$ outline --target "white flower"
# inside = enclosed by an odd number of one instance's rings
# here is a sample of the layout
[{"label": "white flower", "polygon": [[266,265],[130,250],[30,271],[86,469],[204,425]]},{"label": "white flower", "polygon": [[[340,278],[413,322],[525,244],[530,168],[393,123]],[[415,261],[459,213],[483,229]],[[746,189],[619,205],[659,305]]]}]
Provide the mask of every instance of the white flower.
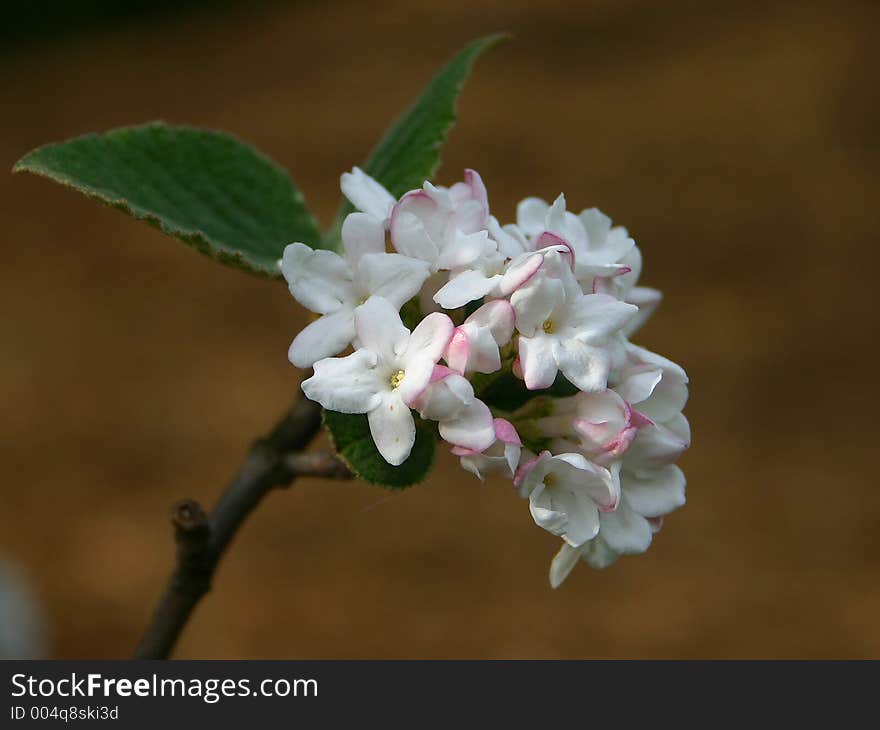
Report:
[{"label": "white flower", "polygon": [[620,500],[616,510],[599,514],[600,525],[598,537],[578,548],[564,543],[550,565],[550,582],[553,588],[558,587],[569,574],[580,558],[599,570],[611,564],[622,554],[638,554],[646,551],[651,543],[653,535],[662,527],[663,516],[685,504],[685,476],[677,466],[668,465],[660,468],[645,470],[640,473],[623,471],[620,476],[621,492]]},{"label": "white flower", "polygon": [[358,167],[354,167],[352,171],[342,174],[340,185],[342,192],[355,208],[370,215],[385,225],[390,217],[392,209],[396,201],[383,185],[368,175]]},{"label": "white flower", "polygon": [[623,456],[636,436],[638,429],[653,423],[636,411],[614,390],[607,389],[596,393],[582,392],[573,397],[551,400],[552,415],[538,419],[535,424],[540,434],[554,439],[554,450],[577,450],[592,461],[606,467]]},{"label": "white flower", "polygon": [[613,358],[613,337],[637,311],[636,307],[602,294],[583,294],[568,265],[556,250],[545,254],[542,272],[512,294],[510,301],[516,312],[516,327],[519,332],[519,360],[526,387],[531,390],[548,388],[554,381],[560,369],[567,379],[581,390],[591,392],[605,389]]},{"label": "white flower", "polygon": [[518,227],[533,241],[546,231],[554,233],[567,241],[574,252],[574,271],[577,279],[585,284],[585,289],[589,290],[593,276],[614,277],[627,273],[630,269],[624,259],[636,244],[623,227],[611,227],[611,219],[595,208],[585,210],[578,216],[566,210],[565,195],[559,195],[552,206],[538,198],[528,198],[520,202],[517,209]]},{"label": "white flower", "polygon": [[492,253],[497,246],[489,237],[485,226],[488,219],[488,205],[485,188],[478,174],[472,170],[465,170],[465,181],[448,188],[436,186],[426,181],[422,188],[408,192],[393,206],[390,218],[391,243],[398,252],[427,262],[433,271],[467,268],[481,258]]},{"label": "white flower", "polygon": [[[281,265],[293,295],[320,317],[299,334],[289,350],[292,363],[314,366],[314,375],[301,384],[305,395],[331,411],[365,414],[379,453],[393,466],[408,459],[415,440],[415,417],[433,421],[463,468],[481,479],[493,471],[510,476],[537,524],[565,541],[551,564],[550,581],[555,589],[581,559],[603,568],[624,554],[645,552],[666,515],[684,503],[685,477],[674,462],[690,444],[690,427],[682,412],[688,396],[688,376],[677,364],[630,343],[628,338],[660,304],[661,292],[637,285],[642,267],[641,253],[628,232],[596,208],[570,213],[562,194],[552,204],[530,197],[518,204],[516,224],[502,225],[491,215],[485,186],[476,171],[465,170],[463,181],[446,188],[428,182],[396,199],[377,181],[356,167],[341,176],[341,190],[358,211],[346,218],[341,231],[345,254],[314,251],[299,243],[287,247]],[[476,396],[475,385],[504,385],[510,372],[533,391],[549,388],[561,374],[581,392],[567,399],[545,395],[519,407],[508,422]],[[415,296],[426,316],[412,333],[401,323],[399,309]],[[536,456],[525,450],[517,430],[543,450]],[[356,351],[346,357],[331,357],[351,345]],[[456,325],[439,309],[454,310]],[[477,308],[462,321],[464,306]],[[386,253],[386,234],[395,253]]]},{"label": "white flower", "polygon": [[599,510],[608,511],[615,509],[619,498],[619,493],[608,470],[594,464],[580,454],[572,453],[553,455],[547,450],[520,467],[515,482],[521,496],[528,497],[532,516],[537,524],[553,534],[560,536],[573,547],[578,547],[595,537],[599,530]]},{"label": "white flower", "polygon": [[304,395],[330,410],[346,413],[366,413],[373,439],[380,454],[391,464],[397,466],[408,458],[415,439],[415,425],[410,408],[428,386],[435,365],[445,351],[454,328],[452,321],[444,314],[433,313],[424,318],[411,334],[403,324],[396,308],[385,299],[374,295],[355,311],[355,329],[360,348],[347,357],[323,359],[315,363],[313,376],[302,383]]},{"label": "white flower", "polygon": [[521,457],[522,443],[513,425],[507,420],[500,418],[495,418],[493,422],[495,441],[489,448],[482,451],[456,446],[451,450],[453,454],[460,457],[460,463],[463,468],[473,474],[482,481],[485,473],[496,472],[502,472],[513,478]]},{"label": "white flower", "polygon": [[292,243],[285,248],[280,266],[292,294],[306,308],[322,316],[301,331],[290,346],[289,359],[297,367],[310,367],[318,360],[337,354],[346,348],[354,338],[354,314],[357,307],[372,295],[381,296],[398,309],[419,291],[429,273],[426,263],[402,255],[385,253],[385,236],[382,224],[374,216],[364,213],[351,213],[345,220],[342,227],[344,257],[328,250],[315,250],[301,243]]},{"label": "white flower", "polygon": [[493,373],[501,368],[500,347],[506,345],[510,340],[514,331],[515,312],[507,300],[493,300],[483,305],[467,318],[464,323],[456,328],[444,357],[450,368],[462,374],[472,371],[484,373]]},{"label": "white flower", "polygon": [[429,384],[410,405],[418,411],[423,419],[438,421],[439,435],[448,443],[465,448],[481,451],[489,447],[495,439],[492,415],[487,405],[475,397],[471,383],[459,374],[449,368],[437,365],[434,369]]},{"label": "white flower", "polygon": [[688,398],[688,378],[683,368],[670,360],[631,343],[626,343],[626,364],[618,378],[618,382],[614,387],[615,391],[641,413],[656,422],[669,421],[683,410]]},{"label": "white flower", "polygon": [[617,463],[621,496],[616,510],[600,514],[599,537],[576,551],[564,544],[551,564],[550,575],[551,586],[557,587],[570,572],[581,558],[596,568],[603,568],[613,563],[619,555],[644,553],[651,544],[653,536],[662,526],[663,517],[685,503],[685,475],[673,463],[690,444],[690,427],[681,411],[687,400],[687,376],[681,367],[661,356],[630,344],[627,351],[628,364],[615,390],[631,404],[633,414],[643,419],[634,438]]},{"label": "white flower", "polygon": [[481,256],[464,267],[460,267],[449,272],[449,280],[438,288],[432,300],[445,309],[454,309],[484,297],[506,297],[529,281],[543,264],[545,254],[551,250],[570,251],[564,241],[553,234],[545,233],[541,241],[546,247],[539,251],[524,252],[508,262],[500,252],[489,249]]}]

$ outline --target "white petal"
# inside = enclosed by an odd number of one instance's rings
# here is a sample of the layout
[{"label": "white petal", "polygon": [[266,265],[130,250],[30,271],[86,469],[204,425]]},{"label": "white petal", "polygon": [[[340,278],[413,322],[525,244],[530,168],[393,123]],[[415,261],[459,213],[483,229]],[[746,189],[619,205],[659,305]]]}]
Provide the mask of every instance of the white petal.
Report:
[{"label": "white petal", "polygon": [[380,405],[368,413],[368,419],[370,430],[378,451],[390,465],[397,466],[403,463],[409,456],[415,440],[415,424],[411,411],[403,402],[397,393],[384,393]]},{"label": "white petal", "polygon": [[434,370],[436,361],[424,353],[412,357],[408,357],[401,363],[404,367],[404,376],[398,390],[402,400],[410,406],[414,406],[421,397],[430,383],[432,374]]},{"label": "white petal", "polygon": [[623,488],[626,492],[628,504],[638,513],[646,517],[657,517],[667,514],[685,504],[685,476],[681,469],[674,465],[669,465],[635,474],[626,472],[621,476]]},{"label": "white petal", "polygon": [[493,300],[483,305],[467,318],[466,323],[488,328],[497,345],[502,346],[508,343],[513,333],[515,321],[515,309],[505,300]]},{"label": "white petal", "polygon": [[454,215],[455,225],[461,230],[467,233],[474,232],[485,227],[487,222],[489,211],[487,192],[484,184],[479,174],[471,169],[466,169],[464,175],[464,182],[453,185],[449,190],[455,210]]},{"label": "white petal", "polygon": [[329,358],[316,362],[314,366],[314,375],[303,382],[301,387],[305,395],[311,400],[318,402],[326,409],[343,413],[366,413],[377,407],[382,399],[380,394],[386,386],[382,382],[381,374],[376,369],[377,359],[375,354],[367,350],[359,350],[345,358]]},{"label": "white petal", "polygon": [[657,309],[662,301],[662,293],[658,290],[646,287],[634,287],[626,297],[626,301],[638,307],[639,311],[623,328],[623,333],[628,337],[641,328],[644,324]]},{"label": "white petal", "polygon": [[510,301],[516,312],[516,328],[527,337],[531,337],[541,328],[553,312],[564,300],[565,295],[563,283],[557,279],[543,277],[536,281],[530,282],[528,286],[516,290],[511,296]]},{"label": "white petal", "polygon": [[369,214],[356,212],[349,215],[344,220],[341,231],[341,235],[347,260],[354,269],[363,255],[385,253],[385,229],[381,220]]},{"label": "white petal", "polygon": [[550,338],[543,336],[531,338],[520,336],[519,341],[519,358],[526,387],[530,390],[537,390],[550,387],[555,380],[558,370],[553,353],[553,343]]},{"label": "white petal", "polygon": [[690,433],[686,418],[679,413],[675,418],[664,424],[657,424],[645,426],[639,430],[635,439],[627,451],[627,462],[639,467],[650,466],[660,466],[674,462],[690,444]]},{"label": "white petal", "polygon": [[539,252],[526,252],[510,261],[502,277],[499,287],[500,292],[506,297],[530,282],[534,276],[541,268],[544,262],[544,255]]},{"label": "white petal", "polygon": [[569,381],[583,391],[588,392],[597,392],[605,389],[610,368],[610,360],[608,352],[602,348],[589,345],[573,340],[558,341],[553,353],[558,367]]},{"label": "white petal", "polygon": [[560,537],[564,535],[567,525],[567,515],[553,504],[550,491],[539,485],[529,496],[529,504],[530,512],[536,524],[549,532]]},{"label": "white petal", "polygon": [[482,451],[490,447],[495,440],[495,434],[492,413],[486,404],[479,400],[475,400],[470,404],[465,406],[455,418],[447,421],[441,421],[438,428],[442,438],[449,443],[478,451]]},{"label": "white petal", "polygon": [[294,339],[288,351],[289,360],[294,365],[301,368],[311,367],[316,361],[339,354],[350,344],[355,335],[353,308],[346,307],[329,315],[325,315],[306,326]]},{"label": "white petal", "polygon": [[565,233],[566,225],[566,202],[564,194],[560,194],[549,207],[546,212],[544,224],[545,229],[561,235]]},{"label": "white petal", "polygon": [[455,309],[475,300],[479,299],[490,293],[501,279],[501,276],[487,277],[483,272],[474,269],[464,271],[448,281],[434,296],[434,301],[445,309]]},{"label": "white petal", "polygon": [[493,373],[501,368],[501,358],[498,344],[488,327],[479,327],[467,321],[461,328],[468,334],[469,350],[465,370],[487,373]]},{"label": "white petal", "polygon": [[608,567],[616,561],[619,555],[610,548],[604,540],[600,530],[600,535],[588,543],[582,548],[584,560],[592,567],[596,569],[603,569]]},{"label": "white petal", "polygon": [[632,405],[637,407],[641,402],[648,399],[663,377],[663,372],[660,368],[645,364],[624,370],[621,381],[615,388],[622,398]]},{"label": "white petal", "polygon": [[589,237],[591,248],[601,246],[605,241],[611,229],[612,219],[596,208],[583,210],[579,217]]},{"label": "white petal", "polygon": [[435,312],[428,315],[414,329],[407,348],[405,357],[426,356],[436,363],[440,358],[448,345],[454,330],[454,325],[452,321],[447,315]]},{"label": "white petal", "polygon": [[337,310],[346,302],[351,303],[354,297],[351,268],[347,262],[336,253],[325,250],[314,250],[302,243],[292,243],[285,248],[280,265],[281,270],[288,284],[290,291],[300,304],[316,313],[327,314]]},{"label": "white petal", "polygon": [[551,461],[550,470],[556,477],[560,489],[587,498],[594,506],[598,506],[605,510],[612,509],[616,506],[619,500],[619,489],[607,469],[597,466],[577,453],[563,453],[555,456]]},{"label": "white petal", "polygon": [[567,523],[564,538],[566,542],[574,547],[579,547],[593,538],[598,534],[600,525],[599,514],[594,502],[585,495],[580,493],[565,493],[560,502],[566,506]]},{"label": "white petal", "polygon": [[377,181],[365,173],[360,168],[354,167],[351,173],[344,173],[341,177],[341,189],[346,198],[358,209],[381,220],[387,219],[395,202],[393,196]]},{"label": "white petal", "polygon": [[644,553],[650,545],[653,533],[647,520],[632,510],[623,500],[616,511],[603,514],[601,522],[601,535],[611,549],[618,553],[631,554]]},{"label": "white petal", "polygon": [[581,557],[581,550],[571,547],[568,543],[563,542],[561,547],[553,559],[550,567],[549,576],[551,587],[555,589],[561,585],[571,572]]},{"label": "white petal", "polygon": [[502,227],[494,216],[491,216],[488,221],[487,228],[491,237],[496,241],[498,249],[506,258],[513,259],[531,249],[522,231],[516,225],[507,225]]},{"label": "white petal", "polygon": [[355,326],[357,337],[362,347],[375,352],[388,366],[395,366],[405,349],[409,338],[409,332],[403,324],[396,307],[382,297],[373,296],[355,310]]},{"label": "white petal", "polygon": [[579,339],[591,344],[601,344],[612,334],[620,330],[638,311],[637,307],[620,301],[608,295],[602,294],[591,294],[582,296],[574,307],[571,318],[567,321],[567,326],[576,331]]},{"label": "white petal", "polygon": [[442,238],[443,228],[443,216],[434,200],[424,190],[414,190],[404,195],[391,211],[390,232],[392,243],[397,252],[433,263],[439,254],[438,243]]},{"label": "white petal", "polygon": [[360,261],[355,273],[355,283],[358,290],[364,295],[374,295],[382,297],[399,309],[406,302],[418,293],[429,275],[429,267],[426,262],[398,254],[374,253],[365,255]]},{"label": "white petal", "polygon": [[[439,421],[447,420],[457,417],[466,405],[474,402],[474,395],[473,388],[468,380],[450,370],[440,367],[435,367],[431,382],[412,404],[423,419]],[[446,374],[438,379],[436,373]]]},{"label": "white petal", "polygon": [[[623,371],[619,392],[631,403],[638,405],[637,410],[658,422],[665,422],[671,419],[684,408],[688,398],[687,375],[679,365],[655,353],[629,343],[627,347],[627,357],[636,364]],[[656,381],[647,393],[646,372],[655,373]],[[629,398],[623,392],[629,392]]]},{"label": "white petal", "polygon": [[517,225],[526,235],[531,236],[540,234],[545,228],[545,220],[549,206],[544,200],[534,197],[523,199],[517,206]]},{"label": "white petal", "polygon": [[469,266],[485,255],[491,252],[495,242],[490,242],[487,231],[483,230],[470,234],[464,234],[456,230],[450,240],[444,245],[434,263],[435,269],[456,269]]}]

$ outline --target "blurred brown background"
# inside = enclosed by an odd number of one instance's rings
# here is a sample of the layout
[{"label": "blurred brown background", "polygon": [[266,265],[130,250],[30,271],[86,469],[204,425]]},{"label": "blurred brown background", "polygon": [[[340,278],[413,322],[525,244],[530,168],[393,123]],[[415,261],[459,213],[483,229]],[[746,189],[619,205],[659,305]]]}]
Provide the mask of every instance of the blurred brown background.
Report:
[{"label": "blurred brown background", "polygon": [[[572,209],[598,205],[632,231],[645,256],[644,283],[663,289],[667,299],[639,341],[685,365],[691,375],[694,446],[682,461],[689,480],[689,505],[670,518],[648,555],[624,559],[604,573],[580,565],[560,591],[550,591],[545,574],[558,541],[532,524],[527,508],[502,480],[479,485],[445,455],[429,484],[394,495],[360,483],[306,482],[270,497],[241,533],[176,652],[187,658],[285,658],[880,657],[880,494],[872,444],[876,435],[877,195],[880,191],[876,59],[877,2],[465,2],[443,3],[278,2],[195,8],[6,39],[0,60],[0,167],[6,170],[31,147],[84,133],[158,118],[233,131],[288,167],[325,225],[336,209],[338,174],[361,160],[383,129],[452,53],[474,37],[506,28],[517,38],[482,61],[465,92],[439,180],[450,183],[468,165],[484,174],[496,215],[509,221],[519,198],[565,191]],[[0,175],[2,359],[0,363],[0,555],[20,563],[46,612],[51,657],[122,657],[131,653],[173,560],[167,507],[183,495],[210,503],[239,463],[249,440],[269,427],[297,392],[300,374],[286,362],[286,348],[305,318],[285,289],[215,264],[146,226],[36,177]]]}]

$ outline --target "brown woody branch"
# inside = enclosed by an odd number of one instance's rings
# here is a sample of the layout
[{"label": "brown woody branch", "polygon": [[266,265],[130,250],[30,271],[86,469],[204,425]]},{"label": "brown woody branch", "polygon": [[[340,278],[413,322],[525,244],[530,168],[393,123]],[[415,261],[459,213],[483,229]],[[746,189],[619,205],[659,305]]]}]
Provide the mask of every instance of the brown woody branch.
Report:
[{"label": "brown woody branch", "polygon": [[172,518],[177,546],[177,565],[134,656],[138,659],[162,659],[168,657],[196,605],[209,590],[219,561],[245,519],[272,488],[289,486],[297,476],[317,476],[335,479],[346,479],[352,476],[345,464],[331,452],[302,452],[321,428],[320,406],[303,398],[285,415],[268,436],[255,441],[239,471],[226,488],[209,515],[193,500],[182,500],[173,506]]}]

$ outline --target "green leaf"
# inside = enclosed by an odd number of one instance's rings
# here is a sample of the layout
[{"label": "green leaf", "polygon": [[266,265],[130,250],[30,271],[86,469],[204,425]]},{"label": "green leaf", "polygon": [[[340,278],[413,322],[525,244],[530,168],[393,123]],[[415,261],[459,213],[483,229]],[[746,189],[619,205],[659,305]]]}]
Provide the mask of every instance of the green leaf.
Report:
[{"label": "green leaf", "polygon": [[[425,180],[432,178],[440,164],[440,149],[456,120],[455,107],[457,98],[476,59],[484,52],[507,38],[505,34],[497,34],[476,40],[455,55],[431,81],[407,112],[403,114],[386,133],[372,152],[362,169],[385,186],[396,197],[422,185]],[[327,238],[337,242],[342,221],[354,208],[344,200],[338,213],[334,229]]]},{"label": "green leaf", "polygon": [[380,455],[371,436],[366,415],[351,415],[325,410],[323,414],[324,424],[331,436],[335,449],[356,475],[368,482],[392,489],[401,489],[423,481],[430,470],[434,458],[435,434],[427,422],[416,419],[416,440],[409,458],[399,466],[392,466]]},{"label": "green leaf", "polygon": [[525,383],[508,370],[495,374],[484,375],[477,373],[472,378],[473,383],[477,396],[493,408],[512,413],[533,399],[540,396],[551,396],[557,398],[569,397],[575,395],[578,391],[577,387],[571,384],[560,372],[552,385],[548,389],[531,391],[525,388]]},{"label": "green leaf", "polygon": [[319,230],[287,172],[252,147],[224,133],[153,123],[142,126],[116,129],[101,135],[92,134],[36,149],[20,160],[13,169],[42,175],[154,225],[217,260],[261,275],[280,276],[277,263],[286,245],[297,240],[314,247],[322,245]]}]

